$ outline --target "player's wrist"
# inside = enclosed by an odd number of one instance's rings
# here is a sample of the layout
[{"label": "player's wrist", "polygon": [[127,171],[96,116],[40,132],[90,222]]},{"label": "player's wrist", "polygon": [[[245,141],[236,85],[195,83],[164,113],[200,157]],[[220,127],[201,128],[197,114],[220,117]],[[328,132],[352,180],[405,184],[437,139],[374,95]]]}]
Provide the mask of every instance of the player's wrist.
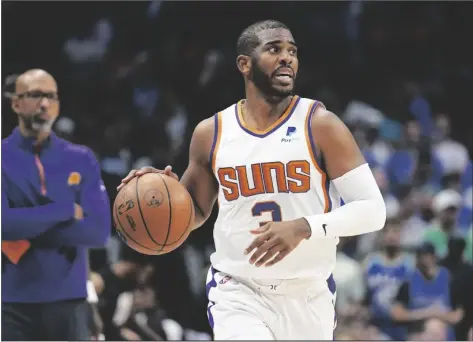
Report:
[{"label": "player's wrist", "polygon": [[294,220],[295,223],[297,228],[297,235],[302,239],[309,239],[311,235],[311,228],[307,220],[304,217],[299,219]]},{"label": "player's wrist", "polygon": [[322,238],[328,236],[326,235],[327,229],[326,231],[326,226],[327,225],[322,222],[321,223],[320,216],[322,215],[310,215],[312,216],[307,216],[303,217],[304,221],[306,221],[309,228],[309,234],[306,239],[308,240],[314,238]]}]

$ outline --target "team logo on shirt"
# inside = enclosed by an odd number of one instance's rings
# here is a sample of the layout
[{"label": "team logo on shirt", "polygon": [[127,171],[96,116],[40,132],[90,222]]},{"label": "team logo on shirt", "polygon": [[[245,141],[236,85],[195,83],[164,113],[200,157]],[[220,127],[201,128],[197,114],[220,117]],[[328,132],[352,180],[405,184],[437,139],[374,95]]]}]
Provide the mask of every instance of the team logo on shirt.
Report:
[{"label": "team logo on shirt", "polygon": [[[245,197],[249,197],[262,194],[277,193],[307,193],[310,189],[310,163],[306,160],[296,160],[286,163],[278,161],[252,164],[248,167],[244,165],[233,167],[226,167],[217,169],[217,176],[226,200],[230,202],[237,199],[241,196]],[[249,182],[251,178],[253,185]]]},{"label": "team logo on shirt", "polygon": [[68,185],[71,186],[80,184],[81,179],[81,175],[77,172],[71,172],[68,178]]}]

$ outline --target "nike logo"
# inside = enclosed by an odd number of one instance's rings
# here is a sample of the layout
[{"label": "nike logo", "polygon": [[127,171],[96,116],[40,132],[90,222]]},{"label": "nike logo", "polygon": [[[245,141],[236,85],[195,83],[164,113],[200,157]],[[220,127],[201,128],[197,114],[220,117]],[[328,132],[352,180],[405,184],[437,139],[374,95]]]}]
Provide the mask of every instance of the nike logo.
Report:
[{"label": "nike logo", "polygon": [[324,231],[326,237],[327,234],[326,229],[327,224],[326,226],[326,224],[322,224],[322,227]]}]

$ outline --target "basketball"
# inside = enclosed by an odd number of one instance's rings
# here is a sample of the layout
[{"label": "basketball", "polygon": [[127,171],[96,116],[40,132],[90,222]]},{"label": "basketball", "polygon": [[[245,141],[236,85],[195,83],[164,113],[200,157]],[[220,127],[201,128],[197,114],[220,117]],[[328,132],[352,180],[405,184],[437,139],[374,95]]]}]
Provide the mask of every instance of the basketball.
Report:
[{"label": "basketball", "polygon": [[188,236],[194,219],[194,211],[192,199],[187,190],[176,180],[163,174],[149,173],[142,176],[134,178],[120,190],[114,202],[113,211],[114,223],[118,234],[127,245],[138,252],[149,255],[158,255],[171,252],[182,244]]}]

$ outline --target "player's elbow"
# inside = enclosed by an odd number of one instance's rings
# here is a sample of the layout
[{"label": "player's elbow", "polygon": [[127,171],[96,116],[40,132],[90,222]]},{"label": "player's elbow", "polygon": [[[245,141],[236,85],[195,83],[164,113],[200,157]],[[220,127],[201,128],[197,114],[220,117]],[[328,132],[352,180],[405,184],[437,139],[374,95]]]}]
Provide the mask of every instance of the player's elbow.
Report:
[{"label": "player's elbow", "polygon": [[375,232],[381,230],[385,226],[386,218],[386,207],[383,198],[380,196],[374,196],[364,200],[359,200],[356,214],[359,215],[360,223],[363,227],[363,234]]},{"label": "player's elbow", "polygon": [[370,214],[372,218],[372,227],[373,231],[378,231],[384,228],[386,221],[387,217],[386,210],[386,206],[384,200],[382,196],[378,196],[372,200],[372,214]]}]

